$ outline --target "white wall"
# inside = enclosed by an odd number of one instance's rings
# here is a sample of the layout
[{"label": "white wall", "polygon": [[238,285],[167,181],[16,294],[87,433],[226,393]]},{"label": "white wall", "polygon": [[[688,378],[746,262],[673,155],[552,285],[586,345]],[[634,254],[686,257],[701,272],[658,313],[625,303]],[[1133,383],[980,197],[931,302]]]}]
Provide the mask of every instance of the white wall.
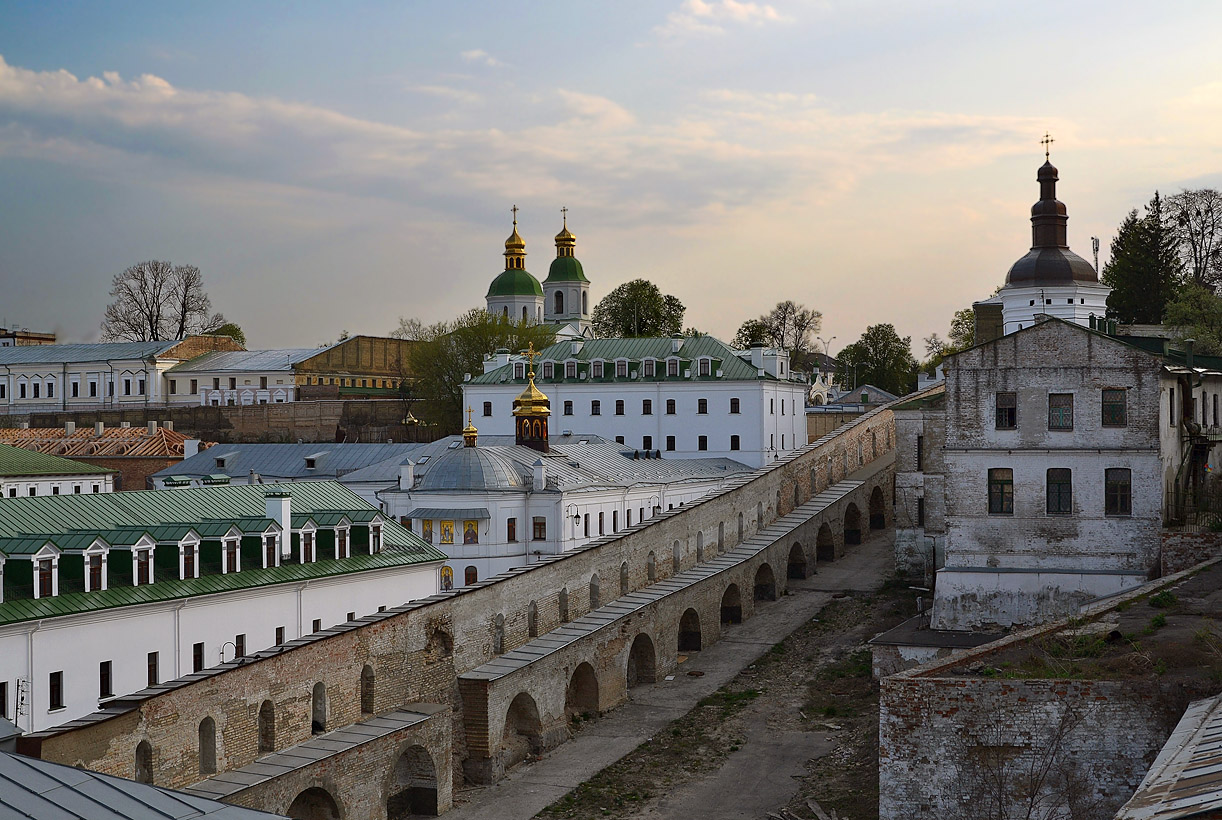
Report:
[{"label": "white wall", "polygon": [[12,476],[0,477],[0,497],[23,497],[32,496],[85,494],[113,492],[114,474],[100,474],[79,476]]}]

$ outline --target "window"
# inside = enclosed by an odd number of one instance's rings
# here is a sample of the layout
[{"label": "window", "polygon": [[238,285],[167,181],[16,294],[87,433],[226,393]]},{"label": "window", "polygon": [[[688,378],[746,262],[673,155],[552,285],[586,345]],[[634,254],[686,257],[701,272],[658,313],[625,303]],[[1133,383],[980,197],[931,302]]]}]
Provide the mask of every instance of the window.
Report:
[{"label": "window", "polygon": [[0,718],[8,719],[10,716],[8,708],[8,685],[7,681],[0,681]]},{"label": "window", "polygon": [[708,402],[706,398],[699,398],[698,401],[698,414],[708,414]]},{"label": "window", "polygon": [[198,394],[198,379],[190,379],[190,390],[191,394]]},{"label": "window", "polygon": [[590,537],[590,516],[587,512],[584,517],[584,537]]},{"label": "window", "polygon": [[483,416],[488,417],[492,417],[492,402],[486,400],[483,404]]},{"label": "window", "polygon": [[653,440],[651,435],[647,435],[643,436],[642,443],[642,449],[647,450],[653,450]]},{"label": "window", "polygon": [[1066,468],[1049,468],[1046,474],[1046,512],[1050,515],[1066,515],[1072,513],[1072,491],[1071,470]]},{"label": "window", "polygon": [[667,362],[667,375],[671,377],[677,377],[679,374],[679,363],[678,359],[669,359]]},{"label": "window", "polygon": [[601,415],[601,402],[598,400],[591,400],[591,409],[590,414],[593,416],[597,416]]},{"label": "window", "polygon": [[136,586],[151,584],[150,572],[151,562],[151,550],[138,550],[136,553]]},{"label": "window", "polygon": [[740,435],[730,435],[730,451],[736,451],[740,450]]},{"label": "window", "polygon": [[33,398],[39,398],[40,394],[41,384],[37,382],[32,383],[33,394]]},{"label": "window", "polygon": [[595,361],[592,365],[592,378],[599,379],[603,378],[603,361]]},{"label": "window", "polygon": [[1176,422],[1175,403],[1175,388],[1170,388],[1169,391],[1168,420],[1169,426],[1175,426]]},{"label": "window", "polygon": [[223,573],[233,573],[238,571],[238,548],[239,542],[235,539],[230,539],[224,542],[223,552],[224,566]]},{"label": "window", "polygon": [[275,630],[275,644],[278,645],[285,643],[285,626],[278,626]]},{"label": "window", "polygon": [[666,414],[671,415],[676,414],[676,401],[673,399],[666,399]]},{"label": "window", "polygon": [[770,414],[775,414],[775,399],[770,397]]},{"label": "window", "polygon": [[266,376],[260,376],[260,389],[267,389],[268,381]]},{"label": "window", "polygon": [[623,399],[615,401],[615,415],[620,416],[625,415],[625,403]]},{"label": "window", "polygon": [[[301,557],[302,563],[312,563],[315,561],[314,538],[314,533],[311,531],[304,531],[300,533],[300,539]],[[228,565],[232,568],[228,571],[236,571],[236,562]],[[233,558],[236,559],[236,551]]]},{"label": "window", "polygon": [[1073,426],[1073,395],[1064,393],[1049,394],[1048,403],[1048,430],[1071,430]]},{"label": "window", "polygon": [[146,379],[142,378],[138,380],[138,395],[144,395],[146,388]]},{"label": "window", "polygon": [[18,398],[22,399],[26,398],[26,390],[27,386],[24,382],[18,383]]},{"label": "window", "polygon": [[668,435],[666,438],[666,451],[674,451],[676,448],[676,437],[672,435]]},{"label": "window", "polygon": [[[170,395],[176,395],[177,392],[176,387],[176,380],[170,379],[168,382],[168,391]],[[74,382],[73,388],[74,396],[76,386]]]},{"label": "window", "polygon": [[740,414],[740,398],[731,398],[730,401],[729,410],[730,414]]},{"label": "window", "polygon": [[95,381],[91,381],[89,384],[89,393],[90,397],[98,397],[98,383]]},{"label": "window", "polygon": [[88,555],[88,591],[100,591],[103,587],[103,567],[102,556],[98,554]]},{"label": "window", "polygon": [[565,372],[566,378],[575,379],[577,375],[577,363],[574,361],[567,361],[565,367]]},{"label": "window", "polygon": [[204,667],[204,642],[193,643],[192,656],[192,660],[193,672],[200,672]]},{"label": "window", "polygon": [[988,470],[988,510],[990,514],[1013,514],[1013,470],[1008,468],[996,468]]},{"label": "window", "polygon": [[150,652],[147,656],[147,686],[156,686],[159,682],[159,672],[158,670],[159,652]]},{"label": "window", "polygon": [[550,379],[554,378],[554,363],[549,361],[544,363],[542,370],[544,379]]},{"label": "window", "polygon": [[711,375],[711,359],[703,358],[699,360],[698,370],[699,376],[707,376]]},{"label": "window", "polygon": [[652,415],[652,399],[643,399],[642,402],[642,415]]},{"label": "window", "polygon": [[[235,649],[235,657],[239,658],[246,656],[246,635],[244,634],[237,634],[234,639]],[[351,616],[348,620],[354,620]]]},{"label": "window", "polygon": [[605,513],[599,511],[598,518],[598,534],[601,536],[605,534]]},{"label": "window", "polygon": [[917,527],[925,527],[925,499],[922,497],[917,497]]},{"label": "window", "polygon": [[612,513],[612,532],[617,534],[618,530],[618,511],[614,510]]},{"label": "window", "polygon": [[276,538],[274,534],[269,534],[264,536],[264,568],[277,567],[278,561],[277,562],[278,552],[276,542]]},{"label": "window", "polygon": [[[71,384],[71,396],[75,398],[79,397],[79,382],[73,381]],[[171,381],[171,393],[175,392],[174,391],[173,387],[175,382]]]},{"label": "window", "polygon": [[37,580],[38,584],[37,589],[37,597],[41,598],[46,597],[51,597],[54,593],[54,570],[52,560],[47,559],[36,561]]},{"label": "window", "polygon": [[99,667],[99,698],[104,698],[113,696],[112,668],[112,662],[108,660],[100,662]]},{"label": "window", "polygon": [[708,449],[707,444],[707,435],[699,435],[698,438],[698,450],[702,451],[706,451]]},{"label": "window", "polygon": [[58,710],[64,708],[63,675],[62,671],[50,672],[49,679],[49,710]]},{"label": "window", "polygon": [[646,359],[643,363],[644,377],[651,378],[655,376],[655,360],[651,359]]},{"label": "window", "polygon": [[923,471],[923,435],[918,435],[916,442],[916,471]]},{"label": "window", "polygon": [[995,429],[1016,429],[1016,392],[998,392],[996,396]]},{"label": "window", "polygon": [[115,382],[112,380],[108,382],[107,388],[108,396],[113,398],[115,394]]},{"label": "window", "polygon": [[220,377],[213,377],[213,390],[220,390]]},{"label": "window", "polygon": [[1105,472],[1105,515],[1125,516],[1131,515],[1131,471],[1126,468],[1108,468]]},{"label": "window", "polygon": [[518,539],[517,536],[517,526],[516,517],[512,517],[507,520],[507,542],[512,543],[516,543]]},{"label": "window", "polygon": [[621,435],[617,435],[615,438],[616,443],[621,444],[625,444],[625,436]]},{"label": "window", "polygon": [[1108,427],[1123,427],[1127,425],[1126,389],[1102,389],[1102,425]]},{"label": "window", "polygon": [[573,402],[570,400],[565,400],[563,406],[563,414],[567,416],[573,415]]},{"label": "window", "polygon": [[515,363],[513,371],[515,379],[521,379],[525,377],[525,366],[521,363]]},{"label": "window", "polygon": [[312,624],[312,633],[317,633],[321,631],[321,619],[313,619]]},{"label": "window", "polygon": [[546,540],[546,518],[541,516],[534,516],[532,522],[533,540],[537,541]]},{"label": "window", "polygon": [[[127,396],[131,395],[131,378],[123,378],[123,395]],[[35,386],[36,391],[38,386]]]},{"label": "window", "polygon": [[628,375],[628,366],[627,361],[621,360],[616,362],[616,378],[626,378]]}]

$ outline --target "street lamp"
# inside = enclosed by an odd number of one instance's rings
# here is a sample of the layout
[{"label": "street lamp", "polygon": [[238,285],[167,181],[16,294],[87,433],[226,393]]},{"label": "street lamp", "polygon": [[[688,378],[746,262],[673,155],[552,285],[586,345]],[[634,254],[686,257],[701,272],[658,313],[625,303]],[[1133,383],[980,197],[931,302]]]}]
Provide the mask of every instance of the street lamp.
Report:
[{"label": "street lamp", "polygon": [[816,337],[817,340],[824,345],[824,360],[820,362],[820,369],[821,375],[824,371],[824,365],[829,358],[830,360],[830,343],[838,338],[833,335],[830,339],[825,341],[822,337]]}]

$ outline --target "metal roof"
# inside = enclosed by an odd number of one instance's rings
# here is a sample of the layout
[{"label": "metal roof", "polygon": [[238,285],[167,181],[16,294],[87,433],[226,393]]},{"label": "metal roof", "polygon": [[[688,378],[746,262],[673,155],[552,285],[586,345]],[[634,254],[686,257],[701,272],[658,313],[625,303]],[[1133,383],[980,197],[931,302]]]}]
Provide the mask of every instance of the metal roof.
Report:
[{"label": "metal roof", "polygon": [[[232,477],[244,477],[253,472],[262,477],[272,479],[333,479],[344,476],[369,465],[395,458],[404,459],[423,445],[402,443],[391,444],[353,443],[321,444],[317,443],[287,444],[225,444],[216,446],[155,473],[153,479],[184,477],[200,478],[222,472]],[[306,467],[306,457],[314,458],[314,469]],[[217,458],[224,459],[224,467],[217,465]]]},{"label": "metal roof", "polygon": [[0,365],[46,364],[60,364],[78,362],[99,362],[122,359],[131,360],[142,360],[157,356],[180,344],[182,340],[165,341],[43,345],[0,347]]},{"label": "metal roof", "polygon": [[412,510],[403,517],[412,519],[440,520],[444,519],[463,520],[483,520],[490,519],[489,511],[484,507],[447,509],[441,508],[430,508],[420,507]]},{"label": "metal roof", "polygon": [[0,752],[0,820],[65,820],[69,818],[88,818],[92,820],[190,820],[194,818],[209,818],[213,820],[270,820],[281,816],[223,803],[208,798],[136,782],[79,768],[18,755]]},{"label": "metal roof", "polygon": [[327,350],[327,348],[298,348],[292,349],[249,351],[219,351],[206,353],[170,368],[168,372],[177,375],[193,372],[281,371],[290,371],[297,364]]},{"label": "metal roof", "polygon": [[1208,814],[1212,818],[1222,807],[1222,695],[1191,703],[1135,793],[1116,816],[1116,820],[1175,820]]},{"label": "metal roof", "polygon": [[57,456],[29,450],[0,443],[0,477],[41,476],[99,475],[114,472],[107,469]]},{"label": "metal roof", "polygon": [[71,458],[150,457],[179,457],[183,455],[186,438],[183,434],[160,426],[150,435],[147,426],[134,427],[117,427],[105,429],[102,436],[95,436],[93,427],[83,427],[68,435],[64,428],[0,428],[0,442],[24,449]]}]

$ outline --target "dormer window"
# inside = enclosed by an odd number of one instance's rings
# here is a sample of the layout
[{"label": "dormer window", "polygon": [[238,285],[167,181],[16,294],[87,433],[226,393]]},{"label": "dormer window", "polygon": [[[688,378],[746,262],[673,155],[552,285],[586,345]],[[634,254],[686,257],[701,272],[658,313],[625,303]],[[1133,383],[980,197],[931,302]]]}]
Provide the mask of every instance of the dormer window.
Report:
[{"label": "dormer window", "polygon": [[279,563],[277,545],[277,536],[273,533],[268,533],[263,537],[264,551],[264,568],[276,567]]},{"label": "dormer window", "polygon": [[603,361],[594,361],[592,367],[592,378],[599,379],[603,378]]},{"label": "dormer window", "polygon": [[523,363],[518,362],[514,364],[514,379],[521,379],[525,378],[525,367]]},{"label": "dormer window", "polygon": [[370,525],[370,550],[371,554],[377,554],[381,552],[381,524],[375,523]]},{"label": "dormer window", "polygon": [[675,377],[679,376],[679,359],[667,359],[667,373],[668,377]]},{"label": "dormer window", "polygon": [[198,578],[198,545],[194,544],[184,544],[181,548],[181,579],[187,579]]},{"label": "dormer window", "polygon": [[137,549],[134,554],[135,568],[135,586],[148,585],[152,583],[151,571],[152,557],[152,549]]},{"label": "dormer window", "polygon": [[314,540],[314,532],[311,530],[305,530],[300,533],[301,545],[301,559],[302,563],[312,563],[315,561]]},{"label": "dormer window", "polygon": [[701,358],[699,361],[699,376],[707,376],[711,375],[711,360],[707,358]]},{"label": "dormer window", "polygon": [[565,372],[566,378],[575,379],[577,376],[577,365],[576,361],[567,361],[565,366],[566,368]]},{"label": "dormer window", "polygon": [[646,359],[643,363],[644,376],[647,378],[651,378],[655,376],[655,361],[652,359]]},{"label": "dormer window", "polygon": [[550,379],[554,378],[554,364],[551,362],[545,362],[543,365],[543,377],[546,379]]},{"label": "dormer window", "polygon": [[348,529],[345,527],[336,529],[336,553],[337,557],[342,559],[350,557],[349,550]]},{"label": "dormer window", "polygon": [[312,457],[307,457],[305,460],[305,465],[306,469],[312,470],[316,468],[316,458]]},{"label": "dormer window", "polygon": [[215,459],[215,464],[217,469],[224,469],[226,466],[226,459],[223,457],[219,457]]},{"label": "dormer window", "polygon": [[58,594],[56,571],[56,559],[52,557],[38,559],[35,563],[35,574],[36,578],[35,591],[35,598],[53,597]]},{"label": "dormer window", "polygon": [[86,592],[105,590],[106,586],[104,554],[100,552],[85,555],[87,568],[86,577]]},{"label": "dormer window", "polygon": [[627,378],[628,374],[628,364],[626,360],[618,360],[616,363],[616,378]]},{"label": "dormer window", "polygon": [[240,570],[239,553],[239,539],[227,539],[223,541],[223,563],[222,572],[225,574],[232,573],[236,573]]}]

